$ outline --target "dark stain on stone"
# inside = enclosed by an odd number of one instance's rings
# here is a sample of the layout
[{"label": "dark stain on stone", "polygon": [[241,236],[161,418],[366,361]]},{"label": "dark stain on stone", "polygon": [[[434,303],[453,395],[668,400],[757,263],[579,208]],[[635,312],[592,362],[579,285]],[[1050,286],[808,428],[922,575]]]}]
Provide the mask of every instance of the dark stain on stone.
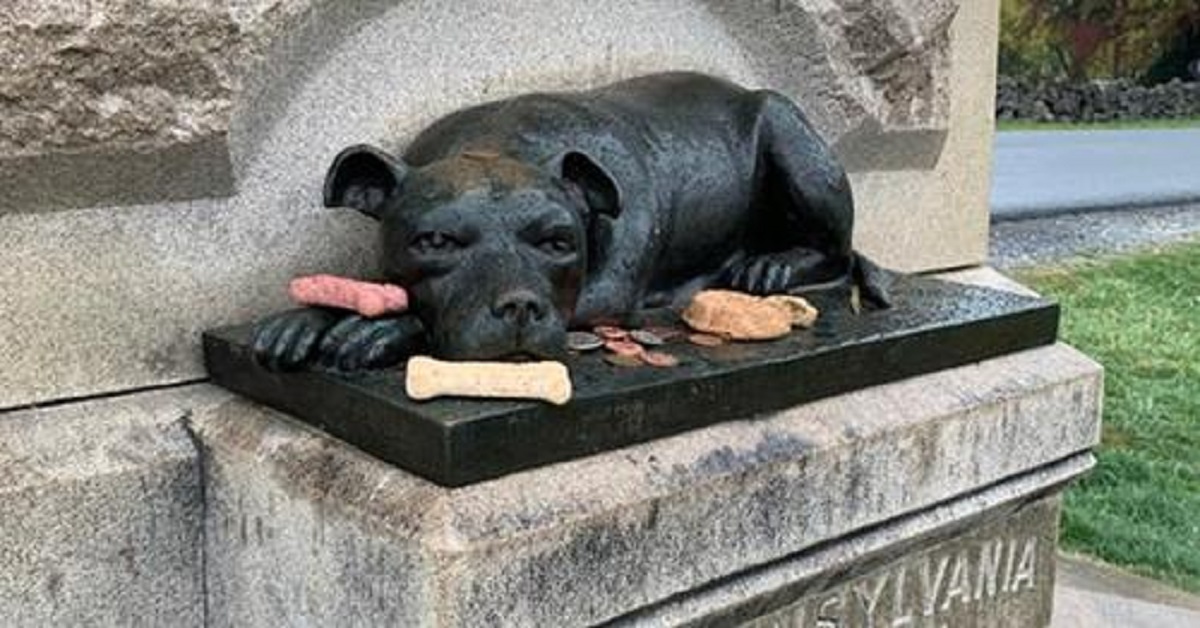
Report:
[{"label": "dark stain on stone", "polygon": [[781,460],[797,458],[809,446],[804,440],[788,434],[767,430],[752,450],[736,450],[729,446],[723,446],[701,457],[693,466],[696,471],[705,475],[716,475],[735,472]]},{"label": "dark stain on stone", "polygon": [[654,500],[650,502],[648,515],[646,521],[646,528],[652,530],[656,528],[658,524],[660,512],[659,500]]},{"label": "dark stain on stone", "polygon": [[139,571],[136,562],[136,545],[135,540],[131,537],[127,537],[126,544],[117,552],[117,556],[123,559],[125,571],[135,578],[139,576]]},{"label": "dark stain on stone", "polygon": [[56,608],[59,604],[63,586],[63,581],[64,577],[62,573],[57,571],[52,571],[48,576],[45,582],[46,594]]}]

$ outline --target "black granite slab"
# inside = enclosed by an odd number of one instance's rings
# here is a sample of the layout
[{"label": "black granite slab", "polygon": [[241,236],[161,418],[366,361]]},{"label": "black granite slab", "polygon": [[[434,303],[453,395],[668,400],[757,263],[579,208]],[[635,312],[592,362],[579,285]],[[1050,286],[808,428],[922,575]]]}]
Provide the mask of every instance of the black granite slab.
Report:
[{"label": "black granite slab", "polygon": [[[604,362],[600,353],[575,356],[568,361],[576,395],[565,407],[540,403],[454,399],[416,402],[405,397],[403,369],[354,374],[317,372],[273,373],[254,364],[248,345],[251,325],[212,330],[204,336],[205,361],[215,383],[292,415],[383,460],[444,485],[459,486],[550,463],[580,457],[732,419],[740,419],[871,386],[965,364],[1055,342],[1060,310],[1052,302],[1000,291],[915,277],[897,279],[895,309],[854,315],[839,302],[817,302],[824,313],[816,328],[775,341],[703,348],[680,341],[663,348],[682,359],[678,368],[618,368]],[[674,317],[670,312],[658,312],[654,317]]]}]

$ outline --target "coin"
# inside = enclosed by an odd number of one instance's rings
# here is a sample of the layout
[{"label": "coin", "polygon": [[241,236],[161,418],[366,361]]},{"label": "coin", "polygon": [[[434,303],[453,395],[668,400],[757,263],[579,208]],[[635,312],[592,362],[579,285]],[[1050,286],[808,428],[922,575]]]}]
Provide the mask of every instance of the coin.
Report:
[{"label": "coin", "polygon": [[665,340],[658,335],[647,330],[634,330],[629,333],[630,339],[645,346],[660,346],[665,344]]},{"label": "coin", "polygon": [[604,341],[598,336],[592,333],[575,331],[567,333],[567,347],[571,350],[579,352],[587,352],[596,350],[604,346]]},{"label": "coin", "polygon": [[693,333],[687,338],[690,343],[698,346],[707,347],[714,347],[723,345],[726,342],[721,337],[713,335],[700,333]]},{"label": "coin", "polygon": [[659,351],[649,351],[642,354],[640,357],[643,362],[651,366],[663,368],[668,368],[678,366],[679,362],[678,358],[671,354]]},{"label": "coin", "polygon": [[610,352],[619,355],[638,357],[645,351],[643,347],[636,343],[624,340],[608,340],[604,346]]},{"label": "coin", "polygon": [[644,331],[645,331],[653,334],[665,342],[670,342],[684,336],[685,332],[682,330],[677,328],[661,326],[646,327]]},{"label": "coin", "polygon": [[638,367],[642,366],[642,362],[640,358],[636,356],[623,355],[617,354],[610,354],[605,356],[605,361],[615,366],[627,368]]},{"label": "coin", "polygon": [[593,332],[600,337],[606,340],[624,340],[628,338],[629,334],[627,331],[619,327],[606,325],[603,325],[594,327]]}]

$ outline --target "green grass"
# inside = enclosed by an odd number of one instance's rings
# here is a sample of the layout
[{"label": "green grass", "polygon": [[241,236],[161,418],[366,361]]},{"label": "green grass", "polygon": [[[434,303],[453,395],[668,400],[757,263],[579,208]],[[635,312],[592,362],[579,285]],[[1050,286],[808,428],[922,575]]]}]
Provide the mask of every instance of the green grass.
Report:
[{"label": "green grass", "polygon": [[1200,118],[1122,121],[1095,123],[1068,123],[1054,122],[1048,123],[1025,121],[997,121],[997,131],[1066,130],[1120,130],[1200,128]]},{"label": "green grass", "polygon": [[1194,243],[1134,256],[1019,272],[1021,280],[1060,301],[1064,308],[1062,338],[1100,361],[1107,368],[1103,438],[1095,471],[1066,493],[1062,544],[1066,547],[1200,593],[1200,244]]}]

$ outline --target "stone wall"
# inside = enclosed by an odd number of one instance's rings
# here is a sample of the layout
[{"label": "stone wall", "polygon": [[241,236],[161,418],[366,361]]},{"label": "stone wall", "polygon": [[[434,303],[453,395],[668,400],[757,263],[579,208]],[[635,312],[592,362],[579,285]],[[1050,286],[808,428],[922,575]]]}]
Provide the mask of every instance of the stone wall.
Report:
[{"label": "stone wall", "polygon": [[1037,82],[1009,77],[999,77],[997,84],[996,117],[1002,120],[1020,120],[1042,122],[1102,122],[1126,120],[1172,119],[1200,117],[1200,82],[1183,82],[1178,79],[1166,84],[1147,87],[1128,80],[1079,82]]}]

